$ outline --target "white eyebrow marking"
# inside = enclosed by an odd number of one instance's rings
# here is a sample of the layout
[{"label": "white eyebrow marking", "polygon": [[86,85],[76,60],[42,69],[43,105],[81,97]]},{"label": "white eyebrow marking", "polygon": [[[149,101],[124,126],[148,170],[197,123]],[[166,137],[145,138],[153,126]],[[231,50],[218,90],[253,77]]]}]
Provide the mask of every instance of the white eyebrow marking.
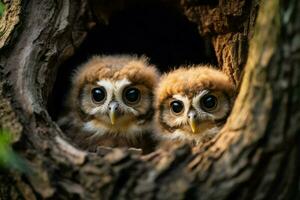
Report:
[{"label": "white eyebrow marking", "polygon": [[112,81],[104,79],[104,80],[97,81],[97,83],[98,85],[103,87],[107,90],[112,90],[112,88],[115,92],[116,91],[132,83],[129,80],[125,79],[118,80],[116,81]]},{"label": "white eyebrow marking", "polygon": [[104,80],[106,79],[98,81],[97,82],[98,85],[103,87],[107,90],[110,90],[114,87],[112,82],[108,80]]},{"label": "white eyebrow marking", "polygon": [[115,81],[114,85],[115,89],[119,90],[120,89],[125,87],[130,84],[132,83],[130,81],[126,79],[121,79],[123,80],[119,80]]},{"label": "white eyebrow marking", "polygon": [[181,100],[183,102],[188,102],[189,101],[187,96],[183,96],[178,94],[176,94],[172,96],[174,99]]}]

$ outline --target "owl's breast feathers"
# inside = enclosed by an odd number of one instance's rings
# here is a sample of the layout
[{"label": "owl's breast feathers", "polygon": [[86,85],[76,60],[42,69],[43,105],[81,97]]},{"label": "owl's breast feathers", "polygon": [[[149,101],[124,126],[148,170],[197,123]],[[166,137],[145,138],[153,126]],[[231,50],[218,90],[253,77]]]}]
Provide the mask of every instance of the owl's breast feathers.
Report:
[{"label": "owl's breast feathers", "polygon": [[76,145],[80,148],[90,151],[96,151],[98,146],[113,147],[129,147],[142,149],[144,154],[153,151],[157,143],[156,138],[153,137],[153,129],[152,118],[145,118],[137,121],[138,124],[127,122],[122,123],[117,125],[117,127],[111,127],[111,125],[105,126],[97,120],[93,120],[85,122],[83,122],[76,117],[76,113],[71,112],[69,115],[67,115],[59,120],[58,123],[60,127],[63,131],[72,141]]}]

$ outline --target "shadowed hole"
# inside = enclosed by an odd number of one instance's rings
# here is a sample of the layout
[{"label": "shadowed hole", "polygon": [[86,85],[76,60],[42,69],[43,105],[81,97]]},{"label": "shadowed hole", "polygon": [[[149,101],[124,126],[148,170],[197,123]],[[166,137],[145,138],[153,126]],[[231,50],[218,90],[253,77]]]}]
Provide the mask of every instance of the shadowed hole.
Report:
[{"label": "shadowed hole", "polygon": [[128,54],[145,55],[150,58],[150,63],[155,64],[161,72],[165,72],[178,66],[192,64],[216,64],[216,56],[209,38],[204,38],[200,36],[197,29],[197,25],[191,22],[177,10],[171,7],[157,4],[153,4],[150,6],[138,6],[132,7],[117,13],[110,18],[108,25],[98,24],[89,32],[85,40],[72,57],[59,67],[55,84],[52,93],[48,102],[48,109],[53,120],[56,120],[63,108],[63,104],[70,87],[70,82],[72,74],[77,67],[88,60],[91,56],[96,54],[100,55],[103,54],[107,55],[112,54]]}]

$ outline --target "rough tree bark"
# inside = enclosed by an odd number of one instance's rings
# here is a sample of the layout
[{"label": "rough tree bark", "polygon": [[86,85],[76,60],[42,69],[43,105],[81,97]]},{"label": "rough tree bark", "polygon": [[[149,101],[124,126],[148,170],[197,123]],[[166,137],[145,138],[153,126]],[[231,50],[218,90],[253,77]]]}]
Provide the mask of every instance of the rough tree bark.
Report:
[{"label": "rough tree bark", "polygon": [[[64,1],[32,0],[28,1],[11,0],[6,2],[10,14],[5,16],[9,21],[1,19],[0,26],[3,33],[0,39],[0,118],[1,128],[9,129],[14,136],[13,146],[26,160],[32,172],[25,174],[11,170],[1,171],[0,186],[0,199],[68,199],[72,198],[91,199],[267,199],[300,199],[299,153],[300,141],[299,133],[300,127],[300,64],[300,1],[266,0],[259,3],[254,0],[229,0],[212,1],[208,6],[202,0],[162,1],[162,3],[173,4],[178,8],[191,20],[198,24],[200,35],[212,37],[219,65],[232,79],[238,85],[242,70],[245,64],[244,75],[233,111],[225,127],[216,138],[193,152],[185,145],[176,148],[169,152],[161,150],[142,157],[137,154],[123,150],[115,149],[93,153],[89,153],[73,148],[46,111],[47,98],[52,88],[58,66],[71,55],[84,39],[89,29],[94,23],[93,15],[87,0]],[[101,1],[104,5],[99,7],[103,12],[106,20],[114,10],[109,4]],[[255,33],[248,52],[248,40],[252,37],[259,4],[259,14],[255,26]],[[117,9],[122,9],[128,1],[119,0]]]}]

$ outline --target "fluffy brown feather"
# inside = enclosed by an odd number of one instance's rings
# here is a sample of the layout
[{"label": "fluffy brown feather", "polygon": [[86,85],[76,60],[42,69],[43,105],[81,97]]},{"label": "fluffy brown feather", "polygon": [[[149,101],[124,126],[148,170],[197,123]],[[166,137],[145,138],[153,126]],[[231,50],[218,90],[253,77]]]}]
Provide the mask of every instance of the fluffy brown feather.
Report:
[{"label": "fluffy brown feather", "polygon": [[200,90],[206,89],[223,91],[229,94],[227,95],[233,96],[235,91],[234,87],[232,83],[226,75],[222,72],[212,67],[214,66],[204,65],[199,66],[195,65],[196,66],[190,66],[182,67],[178,69],[163,75],[160,79],[159,86],[156,91],[156,106],[166,99],[175,94],[183,94],[191,96],[195,94],[199,93]]},{"label": "fluffy brown feather", "polygon": [[[216,135],[219,130],[224,124],[231,110],[235,95],[235,87],[226,75],[222,72],[213,68],[212,66],[197,65],[193,66],[186,66],[170,72],[162,76],[159,84],[156,90],[155,106],[156,110],[156,115],[157,135],[161,140],[178,141],[187,141],[196,144],[201,143],[210,139]],[[175,114],[172,110],[174,102],[181,104],[183,110]],[[211,109],[205,108],[206,104],[209,106],[211,105],[216,107]],[[208,101],[204,104],[203,106],[203,101]]]},{"label": "fluffy brown feather", "polygon": [[[155,67],[148,63],[147,58],[127,55],[114,55],[112,56],[95,56],[82,65],[75,73],[72,79],[72,87],[66,102],[66,110],[65,114],[61,116],[58,122],[63,130],[78,146],[88,150],[93,150],[98,146],[123,147],[128,147],[143,148],[145,152],[154,147],[154,141],[151,136],[152,132],[152,124],[154,112],[153,101],[154,96],[153,91],[159,79],[159,75]],[[126,103],[123,97],[125,89],[129,87],[133,87],[139,90],[141,96],[139,102],[131,105]],[[91,91],[100,86],[106,90],[106,99],[101,103],[93,101]],[[116,124],[112,124],[109,117],[109,106],[112,101],[117,102],[118,106]]]}]

